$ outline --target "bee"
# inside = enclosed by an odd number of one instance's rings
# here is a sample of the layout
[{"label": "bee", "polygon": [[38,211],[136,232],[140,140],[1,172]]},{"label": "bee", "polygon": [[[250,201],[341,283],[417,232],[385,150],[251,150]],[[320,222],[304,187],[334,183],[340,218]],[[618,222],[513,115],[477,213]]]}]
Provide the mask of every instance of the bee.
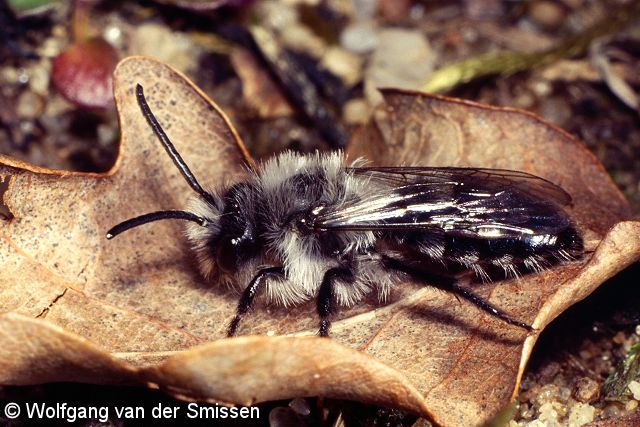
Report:
[{"label": "bee", "polygon": [[241,320],[261,292],[269,301],[287,306],[315,299],[320,336],[329,336],[332,315],[341,307],[355,304],[368,294],[375,291],[382,301],[403,277],[448,291],[472,303],[482,310],[510,324],[529,330],[531,326],[510,316],[461,284],[460,277],[471,276],[476,281],[498,280],[541,271],[553,265],[578,259],[583,255],[583,240],[563,207],[572,200],[562,188],[542,178],[519,171],[478,168],[444,167],[373,167],[360,164],[345,165],[342,152],[318,153],[305,155],[287,151],[264,162],[244,181],[214,192],[204,191],[165,133],[147,104],[142,87],[137,84],[136,97],[142,113],[176,166],[195,193],[185,210],[157,211],[129,219],[113,227],[106,235],[110,239],[127,230],[156,220],[179,219],[187,221],[186,234],[204,276],[221,282],[245,286],[227,331],[230,337],[236,333]]}]

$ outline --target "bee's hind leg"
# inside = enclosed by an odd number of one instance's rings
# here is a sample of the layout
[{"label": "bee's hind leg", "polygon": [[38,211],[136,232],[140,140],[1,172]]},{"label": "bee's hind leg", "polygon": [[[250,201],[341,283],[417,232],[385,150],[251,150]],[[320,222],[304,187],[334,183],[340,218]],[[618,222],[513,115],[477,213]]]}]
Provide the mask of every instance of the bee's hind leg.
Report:
[{"label": "bee's hind leg", "polygon": [[354,278],[352,270],[346,267],[335,267],[326,271],[319,289],[316,302],[317,306],[317,311],[320,318],[320,321],[318,334],[323,337],[328,337],[331,324],[330,316],[335,310],[335,304],[336,300],[335,296],[334,283],[336,279],[347,282],[353,282]]},{"label": "bee's hind leg", "polygon": [[477,295],[468,289],[455,283],[452,283],[450,288],[443,288],[465,299],[484,311],[512,325],[525,329],[530,332],[534,330],[533,326],[513,318],[481,297]]},{"label": "bee's hind leg", "polygon": [[238,303],[235,316],[230,323],[227,330],[227,336],[229,337],[234,336],[241,320],[251,307],[259,289],[265,282],[265,279],[270,276],[282,277],[284,274],[284,269],[281,267],[270,267],[259,270],[244,291]]},{"label": "bee's hind leg", "polygon": [[458,284],[454,278],[437,276],[415,268],[401,261],[391,257],[383,256],[382,260],[383,264],[386,268],[404,273],[415,279],[463,298],[477,306],[477,307],[493,316],[498,318],[509,324],[522,328],[530,332],[535,330],[532,326],[514,318],[465,287]]}]

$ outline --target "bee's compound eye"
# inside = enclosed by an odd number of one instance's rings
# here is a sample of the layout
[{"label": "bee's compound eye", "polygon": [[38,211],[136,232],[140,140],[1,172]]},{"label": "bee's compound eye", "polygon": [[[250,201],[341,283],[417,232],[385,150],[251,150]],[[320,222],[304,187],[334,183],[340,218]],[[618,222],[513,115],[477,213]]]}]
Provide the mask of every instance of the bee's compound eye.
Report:
[{"label": "bee's compound eye", "polygon": [[295,223],[298,229],[299,230],[305,232],[310,232],[314,230],[316,218],[313,214],[307,212],[300,215],[295,219]]},{"label": "bee's compound eye", "polygon": [[232,238],[225,238],[217,245],[217,253],[216,255],[218,266],[222,271],[227,272],[233,272],[236,270],[238,262],[236,244],[235,246]]}]

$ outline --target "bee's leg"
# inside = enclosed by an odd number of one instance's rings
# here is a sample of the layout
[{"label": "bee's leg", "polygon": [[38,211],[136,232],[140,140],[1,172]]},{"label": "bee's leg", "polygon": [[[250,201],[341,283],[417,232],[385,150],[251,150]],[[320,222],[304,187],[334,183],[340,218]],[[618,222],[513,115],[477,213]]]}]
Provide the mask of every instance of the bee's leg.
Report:
[{"label": "bee's leg", "polygon": [[227,333],[228,337],[234,336],[238,327],[239,323],[242,318],[248,311],[251,307],[258,290],[268,276],[275,276],[282,277],[284,274],[284,269],[281,267],[272,267],[259,270],[244,291],[238,303],[235,316],[228,326]]},{"label": "bee's leg", "polygon": [[316,302],[317,304],[317,311],[320,318],[319,331],[319,335],[323,337],[328,337],[331,323],[329,319],[330,315],[335,311],[335,302],[334,281],[337,279],[347,282],[351,282],[354,280],[354,276],[350,268],[344,267],[335,267],[326,271],[319,289]]},{"label": "bee's leg", "polygon": [[386,268],[404,273],[419,281],[428,283],[432,286],[452,293],[463,298],[472,303],[482,310],[512,325],[520,327],[532,332],[535,328],[528,324],[513,318],[503,311],[468,289],[456,283],[454,278],[438,276],[425,272],[408,265],[401,261],[384,255],[382,259],[383,264]]},{"label": "bee's leg", "polygon": [[513,318],[481,297],[477,295],[468,289],[455,283],[453,283],[449,289],[443,288],[448,290],[458,296],[460,296],[474,304],[479,308],[492,315],[512,325],[520,327],[530,332],[534,330],[533,326]]}]

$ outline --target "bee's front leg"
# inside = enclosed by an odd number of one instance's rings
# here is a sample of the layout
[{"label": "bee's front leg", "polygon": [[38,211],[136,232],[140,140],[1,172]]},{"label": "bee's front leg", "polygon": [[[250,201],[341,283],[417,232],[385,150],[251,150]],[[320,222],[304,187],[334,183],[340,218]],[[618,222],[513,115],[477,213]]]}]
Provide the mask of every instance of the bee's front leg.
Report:
[{"label": "bee's front leg", "polygon": [[259,270],[244,291],[238,303],[235,316],[230,323],[227,330],[227,336],[231,337],[235,335],[241,319],[248,311],[251,307],[261,285],[264,284],[266,279],[270,276],[283,277],[284,273],[284,269],[281,267],[270,267]]},{"label": "bee's front leg", "polygon": [[320,318],[320,321],[318,334],[323,337],[328,337],[331,324],[329,317],[334,313],[336,300],[334,286],[335,281],[338,280],[349,283],[352,283],[355,279],[352,268],[348,267],[336,267],[328,270],[325,273],[317,295],[317,311]]}]

